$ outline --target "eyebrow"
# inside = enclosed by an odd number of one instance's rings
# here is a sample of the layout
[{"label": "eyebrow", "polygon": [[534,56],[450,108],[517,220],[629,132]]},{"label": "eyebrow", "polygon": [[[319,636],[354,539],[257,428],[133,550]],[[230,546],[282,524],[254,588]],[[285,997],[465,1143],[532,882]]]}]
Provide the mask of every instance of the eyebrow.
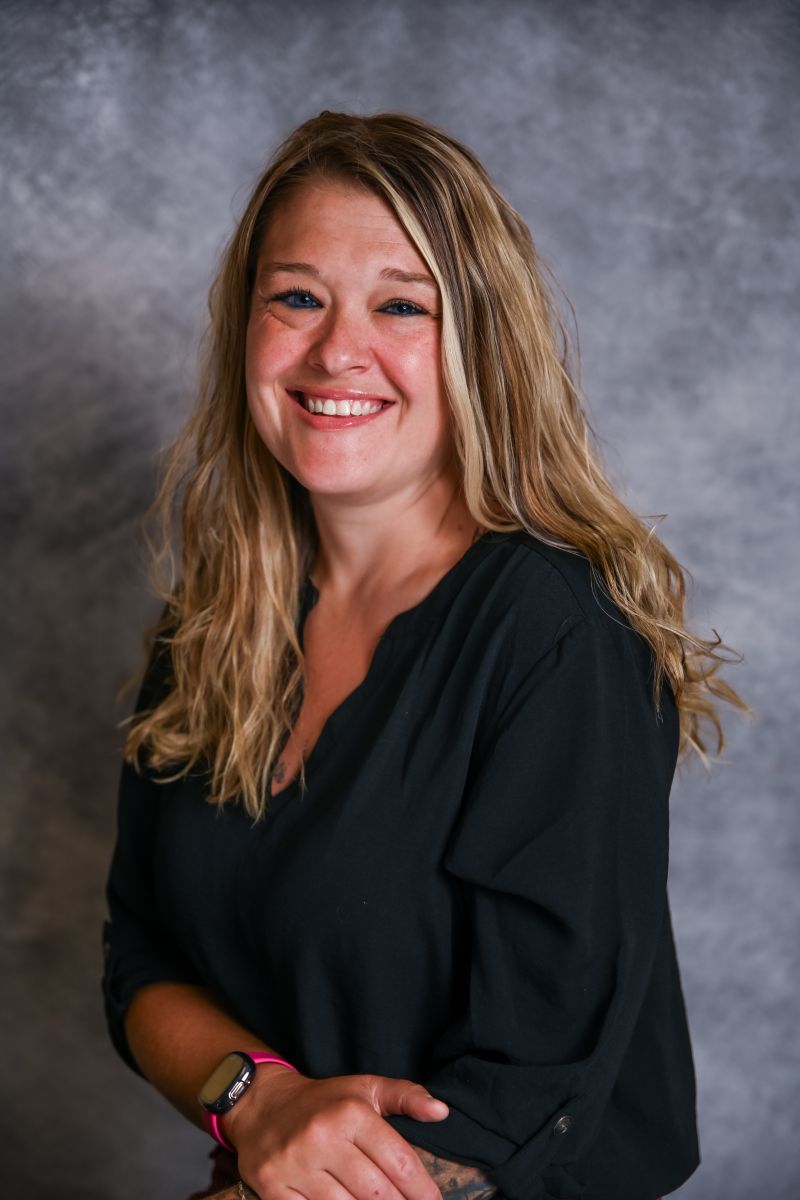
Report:
[{"label": "eyebrow", "polygon": [[[321,279],[319,271],[312,264],[304,262],[271,261],[263,264],[259,274],[259,278],[273,273],[282,272],[297,274],[307,274],[317,279]],[[425,273],[408,272],[396,267],[384,267],[379,274],[380,280],[390,280],[408,283],[419,283],[438,290],[438,285],[433,277]]]}]

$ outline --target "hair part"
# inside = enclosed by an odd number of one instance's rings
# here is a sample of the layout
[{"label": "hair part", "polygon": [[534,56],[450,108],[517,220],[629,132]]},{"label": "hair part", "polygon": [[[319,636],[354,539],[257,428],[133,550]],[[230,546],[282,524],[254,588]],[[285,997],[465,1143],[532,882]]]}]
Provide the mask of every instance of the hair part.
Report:
[{"label": "hair part", "polygon": [[[439,285],[442,302],[442,369],[466,503],[476,523],[499,532],[523,529],[547,544],[588,558],[595,579],[652,649],[655,713],[659,714],[662,682],[671,687],[680,715],[679,761],[693,751],[709,767],[706,725],[715,730],[717,756],[726,744],[717,702],[723,700],[752,716],[752,710],[717,673],[722,663],[742,659],[721,641],[689,633],[684,618],[687,573],[649,526],[619,499],[608,479],[579,391],[578,361],[554,297],[559,285],[535,246],[529,229],[469,149],[427,121],[394,111],[368,117],[325,111],[296,128],[278,148],[258,182],[228,245],[209,295],[210,319],[202,350],[200,390],[195,410],[169,449],[157,496],[146,516],[153,583],[167,606],[147,638],[165,662],[159,685],[130,720],[124,757],[140,767],[142,754],[165,781],[180,778],[202,763],[209,776],[209,801],[220,804],[239,798],[255,821],[269,811],[269,781],[302,702],[304,659],[297,632],[302,585],[314,561],[318,540],[308,493],[265,448],[248,413],[244,371],[246,334],[259,251],[276,207],[304,182],[333,178],[368,189],[389,203]],[[301,763],[300,787],[306,789],[305,764]]]}]

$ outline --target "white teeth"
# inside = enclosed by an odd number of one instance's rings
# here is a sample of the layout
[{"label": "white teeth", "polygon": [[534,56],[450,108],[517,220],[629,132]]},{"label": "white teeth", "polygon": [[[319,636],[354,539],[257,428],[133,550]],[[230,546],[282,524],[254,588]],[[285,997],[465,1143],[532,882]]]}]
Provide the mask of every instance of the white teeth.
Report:
[{"label": "white teeth", "polygon": [[304,402],[308,412],[336,416],[367,415],[381,410],[383,403],[379,401],[343,400],[322,399],[317,397],[304,395]]}]

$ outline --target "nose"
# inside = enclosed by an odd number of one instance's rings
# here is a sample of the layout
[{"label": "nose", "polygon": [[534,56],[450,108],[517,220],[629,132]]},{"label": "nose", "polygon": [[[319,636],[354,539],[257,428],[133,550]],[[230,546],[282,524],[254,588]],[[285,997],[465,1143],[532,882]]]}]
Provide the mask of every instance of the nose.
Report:
[{"label": "nose", "polygon": [[343,372],[369,367],[371,358],[368,323],[366,319],[362,321],[352,311],[331,306],[325,320],[317,329],[308,354],[309,365],[324,372],[331,378],[340,377]]}]

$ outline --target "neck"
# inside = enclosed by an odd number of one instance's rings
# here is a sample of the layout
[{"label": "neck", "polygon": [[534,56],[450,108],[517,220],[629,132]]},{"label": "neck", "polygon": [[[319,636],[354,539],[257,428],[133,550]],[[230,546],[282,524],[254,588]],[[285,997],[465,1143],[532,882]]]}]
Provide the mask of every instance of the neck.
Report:
[{"label": "neck", "polygon": [[319,549],[310,578],[316,589],[326,593],[336,606],[349,607],[355,602],[360,609],[399,589],[411,579],[440,571],[459,558],[484,530],[476,524],[466,505],[460,488],[451,488],[447,494],[429,492],[412,503],[398,506],[397,499],[346,513],[311,496],[319,538]]}]

